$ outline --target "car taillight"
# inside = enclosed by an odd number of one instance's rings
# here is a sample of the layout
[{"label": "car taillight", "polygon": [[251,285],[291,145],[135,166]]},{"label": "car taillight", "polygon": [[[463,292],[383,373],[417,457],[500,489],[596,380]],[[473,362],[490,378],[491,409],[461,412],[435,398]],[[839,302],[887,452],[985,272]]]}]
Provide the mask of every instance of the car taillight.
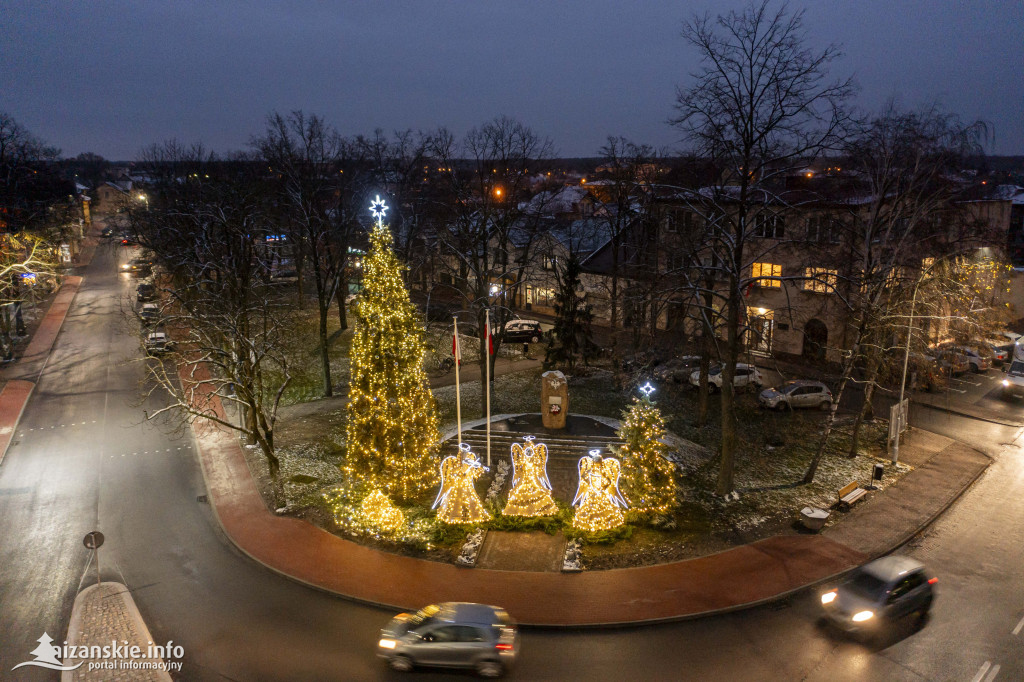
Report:
[{"label": "car taillight", "polygon": [[494,647],[498,650],[513,650],[513,644],[507,643],[497,643]]},{"label": "car taillight", "polygon": [[933,577],[928,580],[928,584],[932,584],[933,585],[937,583],[938,582],[938,578],[937,577]]}]

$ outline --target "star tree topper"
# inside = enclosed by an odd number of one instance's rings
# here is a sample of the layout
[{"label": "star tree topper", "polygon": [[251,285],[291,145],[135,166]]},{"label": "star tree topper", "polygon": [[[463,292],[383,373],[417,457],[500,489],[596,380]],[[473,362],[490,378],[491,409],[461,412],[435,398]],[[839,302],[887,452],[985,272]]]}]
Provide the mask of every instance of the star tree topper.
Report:
[{"label": "star tree topper", "polygon": [[371,213],[377,221],[379,227],[381,226],[386,212],[389,209],[384,200],[381,199],[379,195],[376,195],[375,200],[371,203],[370,210]]},{"label": "star tree topper", "polygon": [[642,386],[638,389],[647,399],[656,390],[654,386],[648,381]]}]

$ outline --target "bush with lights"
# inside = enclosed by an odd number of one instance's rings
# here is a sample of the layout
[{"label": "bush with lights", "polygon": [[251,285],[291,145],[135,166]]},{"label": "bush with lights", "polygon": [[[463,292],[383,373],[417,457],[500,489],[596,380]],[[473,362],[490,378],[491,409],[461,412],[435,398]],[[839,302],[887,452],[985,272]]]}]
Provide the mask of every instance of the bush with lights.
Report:
[{"label": "bush with lights", "polygon": [[424,332],[402,279],[403,267],[392,250],[393,238],[381,219],[385,208],[381,201],[377,224],[370,236],[370,248],[363,265],[363,290],[354,307],[355,324],[350,354],[350,382],[346,432],[346,458],[343,468],[350,485],[380,490],[394,502],[409,503],[429,495],[437,484],[438,459],[435,455],[440,438],[434,400],[423,365],[425,351]]},{"label": "bush with lights", "polygon": [[676,506],[676,485],[673,466],[666,456],[669,449],[662,441],[666,433],[664,416],[650,399],[653,388],[649,383],[640,389],[644,397],[634,399],[633,404],[623,412],[623,423],[617,435],[626,443],[617,451],[622,463],[624,492],[631,504],[632,511],[642,514],[666,514]]}]

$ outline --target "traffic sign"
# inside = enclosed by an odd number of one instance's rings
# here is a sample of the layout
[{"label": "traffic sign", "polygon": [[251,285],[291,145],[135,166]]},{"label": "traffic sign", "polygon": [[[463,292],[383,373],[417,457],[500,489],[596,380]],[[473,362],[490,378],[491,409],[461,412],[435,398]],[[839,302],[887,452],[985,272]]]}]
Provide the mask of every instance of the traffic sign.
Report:
[{"label": "traffic sign", "polygon": [[83,543],[86,548],[96,550],[104,543],[104,537],[102,533],[98,531],[93,531],[86,534],[83,540]]}]

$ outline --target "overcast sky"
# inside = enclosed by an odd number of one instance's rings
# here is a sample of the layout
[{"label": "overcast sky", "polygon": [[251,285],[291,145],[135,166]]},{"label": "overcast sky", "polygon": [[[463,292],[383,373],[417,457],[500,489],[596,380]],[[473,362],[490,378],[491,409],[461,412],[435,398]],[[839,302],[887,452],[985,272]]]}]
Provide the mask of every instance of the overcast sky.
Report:
[{"label": "overcast sky", "polygon": [[[0,0],[0,108],[69,157],[88,150],[117,161],[134,158],[143,146],[172,138],[185,142],[201,141],[219,152],[243,148],[270,112],[301,109],[322,115],[345,135],[444,126],[459,134],[498,115],[511,115],[552,140],[561,156],[594,156],[610,134],[661,147],[679,148],[677,135],[668,125],[677,86],[685,86],[697,64],[695,52],[679,37],[682,22],[696,11],[722,12],[743,4],[732,0],[679,2],[538,1],[406,2],[270,2],[261,0],[44,2],[39,0]],[[893,96],[909,107],[936,101],[967,119],[984,118],[994,126],[993,154],[1024,154],[1024,5],[1018,0],[983,1],[818,0],[790,3],[795,9],[806,5],[805,25],[812,45],[841,44],[845,56],[832,68],[835,76],[853,75],[861,87],[857,105],[872,110]]]}]

